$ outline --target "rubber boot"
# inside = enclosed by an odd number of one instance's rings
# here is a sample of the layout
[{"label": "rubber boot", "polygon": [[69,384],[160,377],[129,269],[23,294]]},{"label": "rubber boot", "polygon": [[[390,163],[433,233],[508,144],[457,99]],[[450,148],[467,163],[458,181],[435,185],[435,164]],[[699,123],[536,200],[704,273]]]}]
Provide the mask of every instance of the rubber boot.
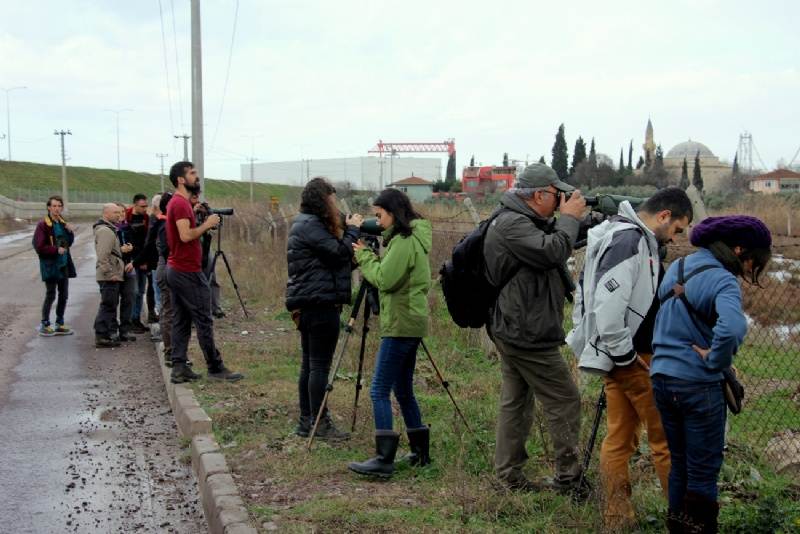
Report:
[{"label": "rubber boot", "polygon": [[406,430],[411,452],[402,459],[408,461],[410,465],[422,467],[431,463],[430,452],[429,454],[430,436],[429,426]]},{"label": "rubber boot", "polygon": [[390,430],[377,430],[375,436],[376,452],[376,456],[364,462],[353,462],[348,465],[349,469],[359,474],[383,478],[387,478],[391,477],[394,471],[394,461],[399,442],[399,434]]},{"label": "rubber boot", "polygon": [[718,531],[718,518],[719,506],[717,502],[697,493],[689,491],[686,495],[685,500],[687,522],[688,528],[684,531],[694,534],[716,534]]}]

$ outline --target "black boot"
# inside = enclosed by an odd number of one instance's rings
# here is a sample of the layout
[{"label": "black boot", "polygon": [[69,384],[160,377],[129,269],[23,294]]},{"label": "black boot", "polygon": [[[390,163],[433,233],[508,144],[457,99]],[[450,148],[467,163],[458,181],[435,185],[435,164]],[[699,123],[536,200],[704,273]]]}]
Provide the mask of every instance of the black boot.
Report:
[{"label": "black boot", "polygon": [[718,531],[718,518],[719,506],[717,502],[697,493],[689,491],[686,495],[684,500],[686,509],[687,527],[684,532],[695,534],[716,534]]},{"label": "black boot", "polygon": [[174,362],[171,373],[171,382],[174,384],[178,384],[193,381],[199,379],[201,376],[193,372],[186,362]]},{"label": "black boot", "polygon": [[96,335],[95,340],[95,346],[98,348],[108,348],[119,347],[121,343],[117,338],[113,338],[105,336]]},{"label": "black boot", "polygon": [[411,452],[402,459],[409,461],[409,465],[422,467],[431,463],[430,452],[429,454],[430,435],[429,426],[406,430]]},{"label": "black boot", "polygon": [[666,523],[667,527],[667,532],[670,534],[683,534],[685,530],[686,525],[684,513],[670,508],[667,513]]},{"label": "black boot", "polygon": [[301,415],[299,418],[298,423],[294,431],[295,434],[300,437],[306,438],[308,437],[313,426],[314,420],[312,416],[305,416]]},{"label": "black boot", "polygon": [[[315,436],[317,438],[330,441],[341,441],[349,439],[350,435],[349,433],[338,429],[331,418],[329,413],[326,413],[320,420]],[[316,419],[312,417],[311,422],[311,427],[312,429]]]},{"label": "black boot", "polygon": [[217,366],[209,369],[208,375],[209,379],[220,380],[231,382],[235,382],[240,380],[245,377],[241,373],[230,371],[224,364],[220,364]]},{"label": "black boot", "polygon": [[136,337],[129,333],[125,332],[120,332],[118,339],[122,342],[132,342],[136,341]]},{"label": "black boot", "polygon": [[394,461],[399,442],[399,434],[389,430],[378,430],[375,435],[376,451],[376,457],[370,459],[364,462],[353,462],[348,465],[350,470],[363,475],[375,476],[383,478],[389,478],[393,474],[394,468]]},{"label": "black boot", "polygon": [[172,352],[171,348],[166,348],[165,347],[163,356],[164,360],[164,365],[171,368],[173,366],[172,359]]}]

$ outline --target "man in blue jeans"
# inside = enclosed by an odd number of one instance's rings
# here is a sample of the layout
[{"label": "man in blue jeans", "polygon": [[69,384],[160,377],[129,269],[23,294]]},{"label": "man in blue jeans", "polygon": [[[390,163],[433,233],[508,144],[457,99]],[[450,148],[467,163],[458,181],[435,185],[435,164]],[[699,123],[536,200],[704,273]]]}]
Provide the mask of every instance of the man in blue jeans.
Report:
[{"label": "man in blue jeans", "polygon": [[148,330],[141,321],[141,317],[149,276],[150,267],[145,260],[146,251],[145,247],[149,224],[149,215],[147,211],[148,203],[146,194],[138,193],[133,198],[133,205],[126,209],[126,221],[129,227],[128,237],[133,247],[133,263],[135,268],[136,290],[131,317],[131,325],[135,331],[142,333]]}]

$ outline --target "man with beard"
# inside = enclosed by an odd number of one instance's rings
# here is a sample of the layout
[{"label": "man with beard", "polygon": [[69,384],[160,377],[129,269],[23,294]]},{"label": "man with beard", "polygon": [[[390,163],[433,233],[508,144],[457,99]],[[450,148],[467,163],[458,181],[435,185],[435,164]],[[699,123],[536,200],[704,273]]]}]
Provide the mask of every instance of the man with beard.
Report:
[{"label": "man with beard", "polygon": [[166,234],[170,253],[168,258],[166,275],[173,306],[172,341],[172,363],[171,381],[176,384],[198,379],[199,375],[193,372],[187,363],[187,350],[193,322],[196,328],[197,337],[206,361],[210,378],[231,381],[240,380],[243,376],[226,368],[214,342],[213,321],[211,314],[211,302],[209,282],[202,270],[202,251],[199,239],[206,232],[220,223],[219,215],[211,214],[202,225],[197,226],[190,200],[192,194],[199,193],[200,184],[196,169],[191,162],[181,161],[173,165],[170,170],[170,179],[175,189],[175,193],[167,208]]},{"label": "man with beard", "polygon": [[580,360],[579,366],[585,372],[604,375],[608,431],[601,450],[600,468],[604,494],[604,520],[607,531],[620,531],[632,527],[635,521],[634,511],[630,501],[631,489],[628,463],[637,446],[641,425],[645,427],[654,465],[666,496],[670,462],[670,455],[659,413],[655,405],[649,373],[654,323],[659,304],[656,294],[660,279],[660,253],[676,234],[683,232],[694,217],[691,202],[683,189],[672,187],[660,190],[641,205],[637,213],[626,200],[620,204],[618,214],[589,231],[584,266],[574,304],[573,319],[575,327],[566,340]]}]

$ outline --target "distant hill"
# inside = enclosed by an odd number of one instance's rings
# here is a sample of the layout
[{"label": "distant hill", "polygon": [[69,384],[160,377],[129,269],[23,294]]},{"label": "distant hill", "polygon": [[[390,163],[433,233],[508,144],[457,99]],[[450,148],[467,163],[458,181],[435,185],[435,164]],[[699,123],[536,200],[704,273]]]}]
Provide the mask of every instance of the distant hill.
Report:
[{"label": "distant hill", "polygon": [[[115,201],[130,202],[133,195],[140,192],[151,196],[160,191],[160,176],[152,174],[131,171],[67,166],[67,173],[70,201],[79,202],[100,202]],[[0,161],[0,194],[18,200],[42,201],[47,199],[51,194],[61,194],[61,166],[22,162]],[[212,204],[218,199],[249,199],[250,183],[232,180],[219,180],[208,178],[204,185],[206,196]],[[291,186],[254,183],[254,199],[258,202],[267,202],[272,195],[286,201],[299,199],[300,188]],[[166,175],[164,181],[166,190],[173,190]]]}]

